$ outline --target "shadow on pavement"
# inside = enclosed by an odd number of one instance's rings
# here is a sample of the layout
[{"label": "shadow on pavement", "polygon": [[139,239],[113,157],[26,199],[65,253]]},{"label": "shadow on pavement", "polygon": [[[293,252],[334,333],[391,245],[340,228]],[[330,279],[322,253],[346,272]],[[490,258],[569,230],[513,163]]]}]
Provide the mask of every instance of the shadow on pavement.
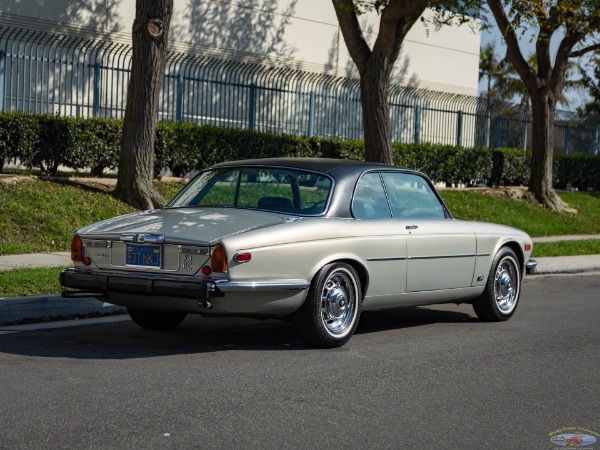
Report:
[{"label": "shadow on pavement", "polygon": [[[130,321],[122,321],[43,330],[17,332],[0,336],[0,353],[49,358],[98,359],[128,359],[233,351],[273,351],[310,350],[298,336],[292,322],[277,320],[260,320],[240,318],[204,318],[190,315],[177,329],[166,332],[143,330]],[[439,323],[459,323],[476,320],[464,312],[428,308],[411,308],[389,311],[363,313],[355,337],[388,330],[396,330]],[[342,351],[352,347],[353,340],[343,348],[317,351]]]}]

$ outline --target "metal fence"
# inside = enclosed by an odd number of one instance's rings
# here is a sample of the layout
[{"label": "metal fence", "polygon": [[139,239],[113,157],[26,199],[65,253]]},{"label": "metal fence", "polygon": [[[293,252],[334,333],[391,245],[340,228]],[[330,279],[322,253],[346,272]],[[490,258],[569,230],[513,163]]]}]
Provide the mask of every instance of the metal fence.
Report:
[{"label": "metal fence", "polygon": [[[290,134],[345,139],[362,139],[363,135],[359,80],[325,73],[306,72],[294,67],[283,67],[195,54],[170,52],[167,61],[159,110],[159,119]],[[121,118],[124,114],[130,71],[132,49],[130,45],[16,28],[0,27],[0,111],[10,110],[36,113]],[[486,101],[481,98],[457,95],[392,84],[389,100],[393,141],[402,143],[421,142],[468,146],[531,148],[531,126],[530,111],[507,103]],[[570,112],[559,112],[556,117],[554,149],[558,152],[598,153],[599,144],[598,124],[587,121]]]}]

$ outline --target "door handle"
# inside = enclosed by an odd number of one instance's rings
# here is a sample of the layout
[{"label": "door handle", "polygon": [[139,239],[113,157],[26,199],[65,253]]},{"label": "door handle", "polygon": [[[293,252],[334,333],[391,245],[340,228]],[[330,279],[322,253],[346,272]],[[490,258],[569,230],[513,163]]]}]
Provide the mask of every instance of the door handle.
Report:
[{"label": "door handle", "polygon": [[405,228],[408,230],[413,230],[418,228],[418,225],[407,225]]}]

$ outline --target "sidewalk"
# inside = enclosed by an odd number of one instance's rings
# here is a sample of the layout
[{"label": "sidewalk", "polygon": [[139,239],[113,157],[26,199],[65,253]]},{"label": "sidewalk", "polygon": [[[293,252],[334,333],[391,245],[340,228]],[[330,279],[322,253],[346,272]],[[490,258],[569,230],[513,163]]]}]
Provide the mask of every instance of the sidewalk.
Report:
[{"label": "sidewalk", "polygon": [[[6,325],[23,319],[51,317],[72,316],[78,314],[103,314],[117,311],[124,308],[90,298],[64,299],[59,293],[46,295],[14,298],[0,298],[0,325]],[[600,271],[600,255],[585,255],[583,256],[546,257],[535,258],[538,264],[534,275]],[[69,252],[54,252],[52,253],[39,253],[33,254],[0,256],[0,271],[19,268],[62,267],[72,266]],[[575,236],[557,236],[538,238],[533,239],[534,243],[539,242],[552,242],[568,240],[600,239],[600,235],[579,235]]]}]

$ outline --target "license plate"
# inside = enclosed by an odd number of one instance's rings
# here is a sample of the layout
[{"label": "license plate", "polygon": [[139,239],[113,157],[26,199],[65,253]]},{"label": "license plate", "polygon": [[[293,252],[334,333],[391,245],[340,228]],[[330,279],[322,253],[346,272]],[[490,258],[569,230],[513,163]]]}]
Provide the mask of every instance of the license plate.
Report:
[{"label": "license plate", "polygon": [[148,245],[126,244],[126,264],[130,265],[146,267],[154,267],[161,268],[161,250],[160,246],[154,245]]}]

